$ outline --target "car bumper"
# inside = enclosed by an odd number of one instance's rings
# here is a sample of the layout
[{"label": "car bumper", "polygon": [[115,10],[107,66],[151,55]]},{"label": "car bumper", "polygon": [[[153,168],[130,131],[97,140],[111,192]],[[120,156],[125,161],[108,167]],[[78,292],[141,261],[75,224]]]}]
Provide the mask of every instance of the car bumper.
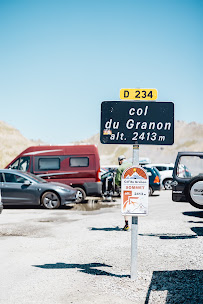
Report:
[{"label": "car bumper", "polygon": [[160,191],[162,187],[160,183],[156,183],[158,184],[150,184],[150,185],[154,192],[155,191]]},{"label": "car bumper", "polygon": [[85,184],[83,185],[85,189],[86,195],[89,196],[101,196],[102,192],[102,182],[91,182],[87,183],[83,183]]},{"label": "car bumper", "polygon": [[76,199],[77,192],[75,191],[71,194],[67,194],[61,195],[61,205],[65,205],[74,203]]}]

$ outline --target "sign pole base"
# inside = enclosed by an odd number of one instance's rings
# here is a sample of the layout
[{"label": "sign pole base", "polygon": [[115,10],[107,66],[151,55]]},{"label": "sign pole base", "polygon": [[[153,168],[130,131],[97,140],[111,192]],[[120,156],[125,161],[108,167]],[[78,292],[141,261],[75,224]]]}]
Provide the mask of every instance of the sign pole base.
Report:
[{"label": "sign pole base", "polygon": [[133,280],[137,279],[137,258],[138,254],[137,251],[138,245],[137,247],[138,229],[138,217],[136,216],[132,216],[131,236],[131,280]]},{"label": "sign pole base", "polygon": [[[136,216],[132,216],[131,236],[131,280],[135,280],[137,277],[137,267],[138,245],[138,240],[137,242],[138,236],[138,217]],[[133,145],[133,165],[135,166],[139,166],[139,145]]]}]

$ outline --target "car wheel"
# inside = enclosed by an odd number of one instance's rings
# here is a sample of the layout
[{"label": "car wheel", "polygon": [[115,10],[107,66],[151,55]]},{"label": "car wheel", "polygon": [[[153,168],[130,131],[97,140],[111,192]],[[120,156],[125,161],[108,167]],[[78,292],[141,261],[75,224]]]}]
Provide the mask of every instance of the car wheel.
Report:
[{"label": "car wheel", "polygon": [[59,207],[60,205],[60,199],[58,195],[54,192],[50,191],[45,192],[42,196],[41,201],[41,202],[44,207],[48,209],[55,209]]},{"label": "car wheel", "polygon": [[203,176],[199,177],[196,177],[191,180],[189,184],[188,191],[188,199],[190,204],[195,207],[199,209],[203,209]]},{"label": "car wheel", "polygon": [[76,201],[76,203],[80,203],[84,201],[86,196],[86,195],[85,191],[81,188],[79,187],[74,188],[77,190],[76,199],[75,203]]},{"label": "car wheel", "polygon": [[148,192],[149,196],[152,196],[154,191],[153,190],[151,186],[149,186],[149,188]]},{"label": "car wheel", "polygon": [[165,190],[172,190],[172,184],[171,186],[172,180],[173,179],[167,179],[163,181],[163,183]]}]

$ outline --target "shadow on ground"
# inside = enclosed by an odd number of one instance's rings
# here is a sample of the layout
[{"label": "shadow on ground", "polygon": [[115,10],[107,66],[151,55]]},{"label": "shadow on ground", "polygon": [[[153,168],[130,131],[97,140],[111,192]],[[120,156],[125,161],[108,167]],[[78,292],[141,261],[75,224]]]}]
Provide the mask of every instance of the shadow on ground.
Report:
[{"label": "shadow on ground", "polygon": [[192,227],[191,230],[195,233],[196,233],[197,236],[203,236],[203,227]]},{"label": "shadow on ground", "polygon": [[194,217],[203,218],[203,211],[191,211],[189,212],[183,212],[183,215],[190,216]]},{"label": "shadow on ground", "polygon": [[[17,209],[15,210],[26,209],[24,210],[29,209],[35,209],[48,210],[46,211],[50,212],[50,209],[47,209],[39,205],[4,205],[4,209]],[[52,209],[51,212],[52,210],[55,211],[60,210],[71,209],[74,207],[72,206],[60,206],[60,207],[56,209]]]},{"label": "shadow on ground", "polygon": [[161,239],[165,239],[167,240],[171,239],[172,241],[172,239],[176,240],[177,239],[190,239],[197,238],[197,235],[180,235],[164,234],[138,234],[141,236],[148,236],[157,237]]},{"label": "shadow on ground", "polygon": [[[78,211],[93,211],[104,210],[107,208],[111,208],[116,206],[116,204],[112,203],[95,202],[90,200],[87,200],[81,203],[71,203],[70,205],[66,205],[60,206],[58,209],[52,209],[56,211],[59,210],[68,210],[72,209]],[[49,210],[39,205],[17,205],[13,204],[15,205],[4,205],[4,209],[34,209]]]},{"label": "shadow on ground", "polygon": [[32,266],[45,269],[77,269],[81,272],[93,275],[103,275],[121,278],[128,277],[130,276],[128,275],[118,275],[108,272],[98,269],[98,267],[106,267],[110,268],[113,267],[105,264],[98,263],[80,264],[73,264],[59,263],[55,263],[57,264],[53,264],[35,265]]},{"label": "shadow on ground", "polygon": [[196,223],[203,224],[203,221],[188,221],[188,223]]},{"label": "shadow on ground", "polygon": [[89,230],[94,231],[123,231],[123,229],[118,227],[117,225],[116,227],[112,227],[100,228],[95,228],[93,227],[89,228]]},{"label": "shadow on ground", "polygon": [[150,285],[148,291],[146,299],[145,304],[152,303],[150,298],[153,297],[153,291],[167,291],[166,303],[181,303],[196,304],[203,303],[203,271],[199,270],[176,270],[174,271],[154,271],[152,277]]}]

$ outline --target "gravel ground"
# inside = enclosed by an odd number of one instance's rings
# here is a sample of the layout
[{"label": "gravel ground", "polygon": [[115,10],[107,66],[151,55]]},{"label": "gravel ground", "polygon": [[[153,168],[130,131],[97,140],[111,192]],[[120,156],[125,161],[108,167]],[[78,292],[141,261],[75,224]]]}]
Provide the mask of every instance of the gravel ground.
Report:
[{"label": "gravel ground", "polygon": [[194,208],[187,203],[176,203],[171,201],[171,192],[162,190],[160,194],[149,198],[149,215],[145,217],[139,217],[138,230],[138,275],[135,281],[130,279],[131,257],[131,232],[122,231],[124,220],[120,211],[120,201],[110,202],[81,204],[71,208],[65,208],[57,210],[48,210],[37,208],[5,208],[0,216],[0,241],[1,245],[0,258],[0,303],[8,304],[51,303],[85,303],[110,303],[114,304],[129,303],[137,304],[148,303],[192,303],[199,304],[203,303],[203,261],[202,257],[203,249],[202,241],[203,231],[203,211]]}]

